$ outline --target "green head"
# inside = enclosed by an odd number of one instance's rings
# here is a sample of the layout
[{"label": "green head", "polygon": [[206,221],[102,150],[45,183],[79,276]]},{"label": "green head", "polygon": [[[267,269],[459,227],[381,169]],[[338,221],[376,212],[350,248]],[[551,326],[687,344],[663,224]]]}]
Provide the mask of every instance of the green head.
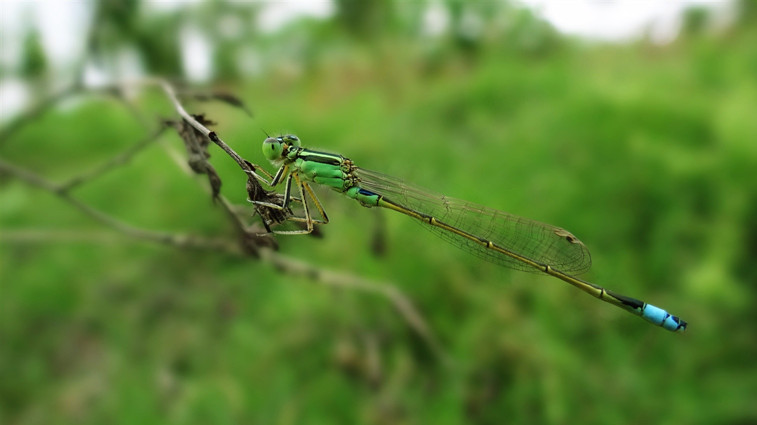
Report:
[{"label": "green head", "polygon": [[300,142],[298,137],[291,134],[275,137],[269,137],[264,140],[262,150],[265,157],[271,162],[282,160],[287,155],[289,148],[296,148],[300,147]]}]

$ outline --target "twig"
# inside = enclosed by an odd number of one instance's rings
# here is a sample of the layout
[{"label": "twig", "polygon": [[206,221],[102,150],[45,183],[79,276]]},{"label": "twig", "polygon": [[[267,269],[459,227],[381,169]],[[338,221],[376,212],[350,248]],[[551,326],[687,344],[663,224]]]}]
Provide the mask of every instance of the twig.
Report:
[{"label": "twig", "polygon": [[234,244],[230,244],[227,240],[218,238],[214,239],[191,235],[187,235],[159,232],[143,229],[127,224],[84,203],[71,196],[63,187],[47,180],[29,171],[6,162],[0,158],[0,170],[8,173],[32,185],[54,194],[91,218],[103,224],[131,237],[183,248],[207,248],[216,249],[228,252],[240,250]]},{"label": "twig", "polygon": [[[442,358],[444,354],[422,317],[404,294],[391,284],[381,284],[348,274],[325,270],[312,265],[277,253],[270,249],[264,248],[257,251],[261,259],[270,264],[283,273],[307,277],[318,283],[330,286],[356,290],[379,295],[389,300],[404,320],[428,345],[433,352]],[[0,171],[8,173],[29,184],[54,194],[91,218],[131,238],[159,243],[180,248],[188,248],[217,251],[236,256],[250,255],[236,244],[224,239],[214,239],[197,236],[157,232],[140,228],[127,224],[81,202],[69,194],[63,186],[55,184],[32,172],[4,161],[0,158]],[[226,209],[236,217],[231,208]]]},{"label": "twig", "polygon": [[[0,172],[5,172],[31,185],[50,192],[91,218],[131,238],[159,243],[180,248],[206,249],[237,256],[257,256],[283,273],[308,277],[315,282],[329,286],[357,290],[381,296],[389,301],[408,325],[430,348],[436,354],[443,358],[443,353],[422,317],[407,297],[393,285],[379,283],[349,274],[321,269],[315,266],[277,253],[270,249],[276,241],[269,236],[260,236],[260,229],[247,225],[231,204],[214,189],[214,199],[218,200],[232,222],[241,238],[240,244],[224,238],[209,238],[193,235],[158,232],[132,226],[86,204],[71,196],[70,190],[101,175],[116,166],[126,162],[142,149],[161,135],[166,128],[162,125],[156,132],[95,169],[70,179],[66,183],[56,184],[26,169],[14,165],[0,159]],[[265,191],[248,172],[255,171],[255,166],[241,157],[216,134],[187,112],[178,99],[171,85],[163,80],[146,80],[142,84],[158,83],[164,91],[183,120],[202,135],[212,141],[237,162],[246,175],[250,199],[258,200],[262,197],[275,198],[281,194]],[[38,115],[61,99],[82,90],[81,85],[75,85],[65,91],[50,98],[29,113],[16,120],[10,130],[6,128],[2,135],[7,137],[21,125]],[[268,224],[285,220],[288,212],[278,210],[274,212],[258,209],[268,232]],[[113,90],[113,87],[105,87],[98,90]],[[198,169],[191,167],[196,174]],[[207,156],[201,160],[207,162]]]},{"label": "twig", "polygon": [[[207,121],[203,116],[194,116],[189,114],[178,99],[172,86],[164,79],[148,80],[148,83],[158,84],[169,98],[177,112],[182,118],[182,122],[187,124],[206,139],[212,141],[237,162],[241,169],[245,172],[247,179],[247,190],[249,199],[253,201],[261,201],[265,203],[281,204],[280,194],[265,190],[257,179],[253,177],[256,166],[240,156],[215,133],[206,127],[200,120]],[[255,204],[255,210],[261,218],[266,233],[271,233],[270,224],[276,224],[286,221],[291,214],[291,210],[266,207]],[[194,171],[208,174],[213,190],[214,198],[217,198],[220,188],[220,182],[214,170],[205,157],[200,161],[190,164]],[[186,135],[186,130],[181,126],[177,127],[188,148],[188,155],[192,158],[198,154],[196,145],[202,145],[195,140],[194,134]],[[250,248],[254,249],[254,243]]]},{"label": "twig", "polygon": [[251,163],[243,159],[232,149],[224,142],[220,138],[216,133],[210,130],[199,122],[186,111],[176,96],[176,94],[171,85],[164,80],[160,80],[159,83],[182,118],[199,132],[208,138],[224,150],[228,155],[234,159],[243,170],[253,171],[251,168]]},{"label": "twig", "polygon": [[79,78],[74,83],[62,90],[41,100],[30,109],[14,118],[0,130],[0,147],[4,144],[8,142],[17,131],[37,118],[47,111],[66,99],[75,96],[82,94],[106,94],[121,101],[138,122],[146,126],[145,120],[134,107],[121,93],[122,86],[118,85],[106,85],[99,87],[85,87]]},{"label": "twig", "polygon": [[[251,253],[257,255],[257,248],[263,246],[276,249],[278,245],[269,229],[262,228],[255,225],[250,226],[244,221],[241,207],[233,204],[227,200],[224,196],[220,195],[214,195],[214,199],[223,207],[233,225],[242,239],[240,242],[245,251],[251,251]],[[168,155],[181,171],[190,176],[197,175],[192,168],[177,150],[168,145],[162,144],[162,146]],[[213,196],[212,189],[205,185],[201,186]],[[246,210],[248,214],[250,210]]]},{"label": "twig", "polygon": [[0,242],[20,244],[29,243],[47,243],[54,242],[69,243],[76,242],[105,244],[110,242],[115,243],[121,243],[122,238],[116,234],[100,231],[45,229],[38,229],[2,229],[0,232]]},{"label": "twig", "polygon": [[65,183],[58,186],[60,190],[67,192],[78,186],[103,174],[113,169],[117,166],[126,164],[133,157],[143,149],[158,139],[166,129],[165,122],[152,134],[146,137],[120,154],[103,163],[93,170],[83,173],[70,179]]},{"label": "twig", "polygon": [[81,90],[81,86],[75,83],[59,92],[41,101],[24,113],[18,116],[7,124],[0,132],[0,147],[10,139],[13,134],[25,125],[41,115],[47,110],[61,101],[77,93]]},{"label": "twig", "polygon": [[435,354],[444,357],[443,352],[422,317],[405,295],[394,286],[388,283],[379,283],[341,272],[332,271],[320,268],[307,263],[284,256],[271,250],[261,250],[261,259],[270,263],[279,270],[288,274],[307,277],[322,284],[335,287],[357,290],[378,295],[388,299],[409,326],[425,341]]},{"label": "twig", "polygon": [[[364,292],[386,298],[408,325],[429,347],[439,358],[446,360],[444,353],[423,319],[406,296],[389,283],[385,283],[368,280],[351,274],[327,270],[315,266],[277,253],[270,249],[260,249],[260,258],[281,272],[289,275],[305,277],[314,282],[325,286]],[[1,229],[0,234],[0,241],[16,243],[36,243],[65,242],[104,243],[114,240],[108,235],[100,232],[64,231],[56,231],[35,229],[19,230]],[[193,237],[194,243],[191,247],[197,249],[218,252],[237,257],[246,257],[245,253],[240,250],[233,244],[222,244],[206,243],[211,240]],[[180,237],[167,238],[163,241],[143,237],[144,233],[125,232],[120,228],[115,228],[127,236],[139,240],[146,239],[151,242],[163,242],[178,248],[188,248],[185,244],[175,243]]]},{"label": "twig", "polygon": [[[352,288],[380,295],[389,300],[412,329],[422,337],[436,354],[441,355],[442,351],[429,330],[422,317],[417,311],[407,297],[395,287],[389,284],[379,285],[355,276],[320,269],[309,264],[284,257],[270,250],[260,250],[261,259],[268,261],[282,271],[291,274],[307,276],[316,281],[333,286]],[[166,81],[161,81],[161,85],[176,109],[183,119],[201,133],[209,138],[220,147],[236,161],[243,170],[252,171],[250,162],[242,158],[213,132],[203,125],[187,112],[177,98],[173,89]],[[244,231],[245,227],[238,216],[225,201],[221,203],[238,227]]]}]

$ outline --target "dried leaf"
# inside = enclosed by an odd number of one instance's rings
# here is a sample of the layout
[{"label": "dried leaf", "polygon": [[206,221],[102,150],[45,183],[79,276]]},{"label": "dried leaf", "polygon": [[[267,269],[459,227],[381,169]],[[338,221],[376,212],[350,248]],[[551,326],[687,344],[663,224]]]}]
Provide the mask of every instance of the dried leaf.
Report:
[{"label": "dried leaf", "polygon": [[210,164],[206,162],[206,170],[205,174],[207,174],[210,186],[211,186],[213,199],[216,200],[220,194],[220,191],[222,184],[221,178],[215,170]]},{"label": "dried leaf", "polygon": [[241,241],[240,241],[242,249],[248,254],[257,256],[259,247],[267,247],[276,250],[279,248],[277,240],[269,233],[265,233],[266,230],[257,226],[254,226],[241,234]]},{"label": "dried leaf", "polygon": [[[208,160],[211,156],[207,150],[211,142],[207,136],[197,130],[184,120],[179,121],[172,121],[171,123],[177,131],[184,142],[185,147],[187,151],[187,161],[189,166],[195,173],[207,175],[212,191],[213,198],[215,201],[220,193],[222,182],[220,177]],[[217,124],[209,119],[203,114],[192,115],[198,122],[205,126],[211,126]]]},{"label": "dried leaf", "polygon": [[[249,176],[247,183],[248,200],[254,201],[258,201],[282,205],[283,201],[283,195],[275,192],[265,190],[253,176]],[[270,226],[278,224],[287,220],[293,213],[290,208],[284,209],[279,209],[255,205],[255,210],[261,217],[268,231],[270,231]]]},{"label": "dried leaf", "polygon": [[243,110],[249,117],[253,116],[252,112],[250,111],[242,101],[242,100],[233,95],[226,93],[214,93],[213,96],[215,99],[226,103],[230,105],[238,108]]},{"label": "dried leaf", "polygon": [[194,99],[201,101],[208,101],[213,100],[220,101],[227,104],[232,106],[243,110],[247,115],[251,117],[253,116],[252,112],[248,109],[242,100],[236,96],[229,93],[221,92],[213,92],[209,94],[199,93],[194,94]]}]

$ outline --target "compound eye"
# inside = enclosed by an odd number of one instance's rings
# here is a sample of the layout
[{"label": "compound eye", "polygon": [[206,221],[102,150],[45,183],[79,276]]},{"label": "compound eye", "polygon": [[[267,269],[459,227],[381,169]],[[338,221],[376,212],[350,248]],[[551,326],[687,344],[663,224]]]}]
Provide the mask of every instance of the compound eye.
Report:
[{"label": "compound eye", "polygon": [[262,148],[263,153],[266,158],[270,160],[275,160],[281,157],[283,150],[282,142],[281,138],[274,138],[268,137],[264,142]]},{"label": "compound eye", "polygon": [[300,140],[296,135],[290,134],[288,135],[283,136],[284,142],[289,144],[292,146],[299,147],[300,145]]}]

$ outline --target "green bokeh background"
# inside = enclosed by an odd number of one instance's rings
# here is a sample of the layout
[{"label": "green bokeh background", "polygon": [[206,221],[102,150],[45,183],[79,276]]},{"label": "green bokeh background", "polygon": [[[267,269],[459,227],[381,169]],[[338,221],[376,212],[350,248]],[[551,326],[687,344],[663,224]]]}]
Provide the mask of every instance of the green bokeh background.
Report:
[{"label": "green bokeh background", "polygon": [[[179,26],[192,22],[215,44],[213,87],[235,94],[254,111],[254,119],[225,104],[189,103],[191,112],[207,112],[220,136],[247,160],[262,164],[262,133],[296,133],[306,146],[344,154],[361,166],[404,178],[435,191],[567,228],[590,247],[595,265],[584,278],[668,309],[691,324],[683,336],[665,332],[549,277],[504,269],[459,251],[403,216],[362,206],[331,191],[318,191],[332,221],[320,237],[277,237],[282,254],[322,267],[397,286],[418,307],[448,360],[441,360],[382,297],[312,284],[306,277],[291,277],[260,261],[154,245],[121,236],[88,219],[49,193],[30,187],[9,174],[0,174],[0,423],[334,424],[578,423],[745,424],[757,422],[757,355],[754,258],[757,253],[757,17],[748,1],[728,28],[711,31],[706,9],[688,10],[678,39],[662,46],[646,39],[620,44],[588,43],[561,35],[527,11],[497,2],[440,2],[453,19],[445,34],[424,37],[416,27],[425,2],[339,2],[333,19],[300,19],[272,34],[246,27],[234,37],[216,33],[227,15],[255,16],[261,5],[208,2],[161,14],[146,13],[138,1],[98,3],[89,59],[111,70],[114,52],[126,45],[139,53],[146,72],[179,77]],[[143,91],[130,109],[108,96],[80,96],[43,113],[0,142],[0,158],[57,181],[89,169],[134,144],[148,133],[133,111],[151,123],[174,114],[161,92]],[[233,231],[200,182],[182,172],[166,153],[183,149],[179,137],[169,131],[130,162],[74,191],[73,196],[128,223],[154,230],[232,237]],[[23,67],[16,70],[43,94],[56,78],[32,35],[25,42]],[[212,162],[223,180],[222,195],[245,206],[244,178],[233,161],[211,145]],[[234,65],[249,47],[257,53],[254,70]],[[475,32],[464,23],[470,14],[479,18]]]}]

